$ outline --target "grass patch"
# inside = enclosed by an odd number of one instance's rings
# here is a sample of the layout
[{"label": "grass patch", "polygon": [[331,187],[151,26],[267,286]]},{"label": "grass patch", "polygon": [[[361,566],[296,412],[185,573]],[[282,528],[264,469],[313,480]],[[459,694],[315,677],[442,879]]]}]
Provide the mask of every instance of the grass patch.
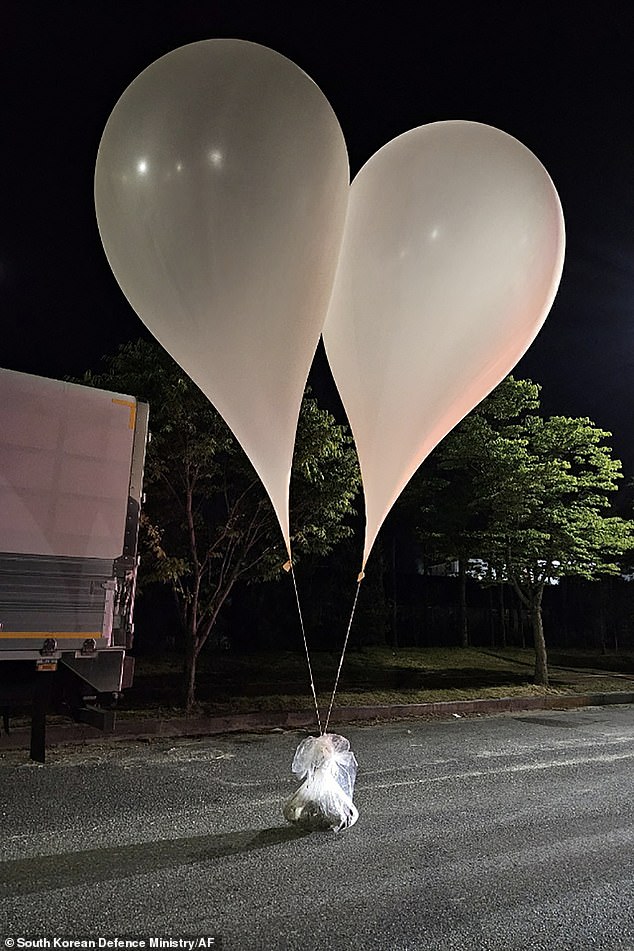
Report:
[{"label": "grass patch", "polygon": [[[528,650],[445,649],[441,648],[392,650],[388,648],[364,648],[349,651],[345,659],[336,700],[336,706],[409,704],[456,700],[603,692],[634,689],[634,655],[605,655],[583,651],[554,652],[550,655],[551,685],[546,689],[532,684],[534,653]],[[263,711],[308,710],[312,705],[305,655],[286,651],[243,655],[228,653],[203,655],[199,664],[197,691],[200,711],[214,715]],[[171,716],[183,713],[178,707],[182,660],[176,654],[157,658],[138,658],[134,686],[125,693],[120,708],[123,715],[128,711],[151,716]],[[328,652],[314,652],[311,659],[321,709],[327,710],[339,660],[339,655]],[[622,676],[599,673],[607,670],[615,671]]]}]

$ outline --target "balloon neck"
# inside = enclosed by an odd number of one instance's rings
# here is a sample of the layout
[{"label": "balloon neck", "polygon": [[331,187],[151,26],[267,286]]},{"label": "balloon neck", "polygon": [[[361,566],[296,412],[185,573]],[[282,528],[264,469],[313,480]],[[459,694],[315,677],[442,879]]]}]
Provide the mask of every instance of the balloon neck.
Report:
[{"label": "balloon neck", "polygon": [[365,576],[365,573],[363,569],[362,569],[358,575],[357,580],[357,582],[359,585],[364,578]]}]

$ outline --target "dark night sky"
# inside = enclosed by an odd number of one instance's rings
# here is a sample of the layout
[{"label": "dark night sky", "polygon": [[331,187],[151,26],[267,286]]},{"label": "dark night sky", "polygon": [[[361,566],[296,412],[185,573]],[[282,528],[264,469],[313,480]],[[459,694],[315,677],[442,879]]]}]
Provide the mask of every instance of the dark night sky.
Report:
[{"label": "dark night sky", "polygon": [[146,66],[170,50],[187,43],[213,37],[235,37],[262,43],[289,57],[315,80],[332,104],[347,139],[352,176],[377,149],[399,133],[431,121],[456,118],[487,122],[515,136],[534,152],[550,172],[562,200],[567,228],[567,256],[561,288],[546,325],[515,373],[542,383],[545,412],[589,416],[614,434],[613,444],[629,475],[634,474],[634,231],[634,6],[618,0],[598,4],[474,3],[466,14],[462,3],[392,2],[267,2],[168,0],[41,0],[3,0],[0,68],[3,94],[0,205],[0,366],[57,377],[99,367],[100,356],[144,331],[119,289],[101,247],[93,206],[93,165],[104,124],[121,93]]}]

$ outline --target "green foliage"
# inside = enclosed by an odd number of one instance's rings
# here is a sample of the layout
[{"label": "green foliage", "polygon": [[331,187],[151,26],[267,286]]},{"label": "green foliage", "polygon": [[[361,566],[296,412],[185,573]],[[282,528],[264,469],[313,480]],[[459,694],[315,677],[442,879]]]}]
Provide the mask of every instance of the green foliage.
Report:
[{"label": "green foliage", "polygon": [[417,530],[427,560],[432,563],[481,557],[484,539],[495,513],[522,504],[520,495],[511,484],[525,446],[522,430],[522,420],[539,405],[539,386],[509,377],[446,437],[413,479],[404,496],[404,503]]},{"label": "green foliage", "polygon": [[609,514],[610,496],[617,488],[617,480],[621,478],[621,464],[611,457],[611,450],[604,442],[610,434],[598,428],[587,418],[552,417],[547,419],[532,414],[524,420],[514,458],[514,465],[506,480],[506,504],[495,509],[489,523],[491,549],[513,582],[520,587],[535,588],[554,578],[577,576],[591,580],[605,574],[617,574],[620,569],[618,559],[633,544],[632,523]]},{"label": "green foliage", "polygon": [[419,500],[419,533],[430,552],[448,558],[480,558],[487,564],[489,578],[510,580],[521,586],[539,586],[554,578],[577,576],[589,579],[619,572],[618,558],[634,544],[631,522],[606,513],[621,475],[621,465],[604,441],[610,436],[587,418],[552,417],[545,419],[537,413],[539,388],[530,382],[508,378],[436,449],[428,469],[414,485],[410,498]]},{"label": "green foliage", "polygon": [[[287,556],[276,515],[259,479],[236,439],[209,401],[165,351],[155,343],[142,340],[124,345],[106,361],[105,373],[85,376],[84,382],[144,398],[150,403],[151,440],[148,448],[145,476],[146,500],[142,522],[144,578],[170,584],[179,602],[192,667],[226,600],[238,580],[250,582],[277,577]],[[308,552],[324,554],[351,532],[344,519],[351,511],[360,483],[356,454],[346,429],[307,395],[301,408],[291,486],[291,519],[293,552],[297,555]],[[193,682],[189,689],[188,706],[193,702]]]},{"label": "green foliage", "polygon": [[531,615],[536,649],[536,682],[548,684],[546,650],[540,609],[545,584],[570,575],[591,580],[621,571],[620,558],[634,547],[633,522],[610,514],[610,499],[621,477],[621,463],[613,458],[606,441],[610,434],[595,426],[591,419],[554,416],[546,419],[539,414],[539,389],[534,383],[508,378],[442,442],[409,491],[408,501],[429,559],[471,561],[472,571],[479,580],[510,582]]},{"label": "green foliage", "polygon": [[293,552],[326,555],[338,542],[352,534],[352,530],[345,521],[346,517],[354,512],[353,503],[360,490],[360,475],[355,449],[346,427],[338,424],[330,413],[320,408],[314,398],[307,396],[303,402],[300,413],[291,482],[290,504]]}]

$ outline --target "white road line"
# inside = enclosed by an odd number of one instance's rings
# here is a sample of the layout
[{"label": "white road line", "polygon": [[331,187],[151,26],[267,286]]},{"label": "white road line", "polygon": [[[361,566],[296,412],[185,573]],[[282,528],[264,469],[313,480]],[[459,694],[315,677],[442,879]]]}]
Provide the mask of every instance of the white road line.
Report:
[{"label": "white road line", "polygon": [[634,750],[632,752],[574,759],[554,760],[529,764],[513,765],[491,770],[475,770],[466,772],[445,774],[440,776],[427,776],[411,779],[386,783],[359,783],[357,787],[366,790],[376,790],[444,782],[450,780],[479,778],[512,773],[537,771],[555,768],[569,768],[598,763],[604,764],[629,759],[634,759]]}]

